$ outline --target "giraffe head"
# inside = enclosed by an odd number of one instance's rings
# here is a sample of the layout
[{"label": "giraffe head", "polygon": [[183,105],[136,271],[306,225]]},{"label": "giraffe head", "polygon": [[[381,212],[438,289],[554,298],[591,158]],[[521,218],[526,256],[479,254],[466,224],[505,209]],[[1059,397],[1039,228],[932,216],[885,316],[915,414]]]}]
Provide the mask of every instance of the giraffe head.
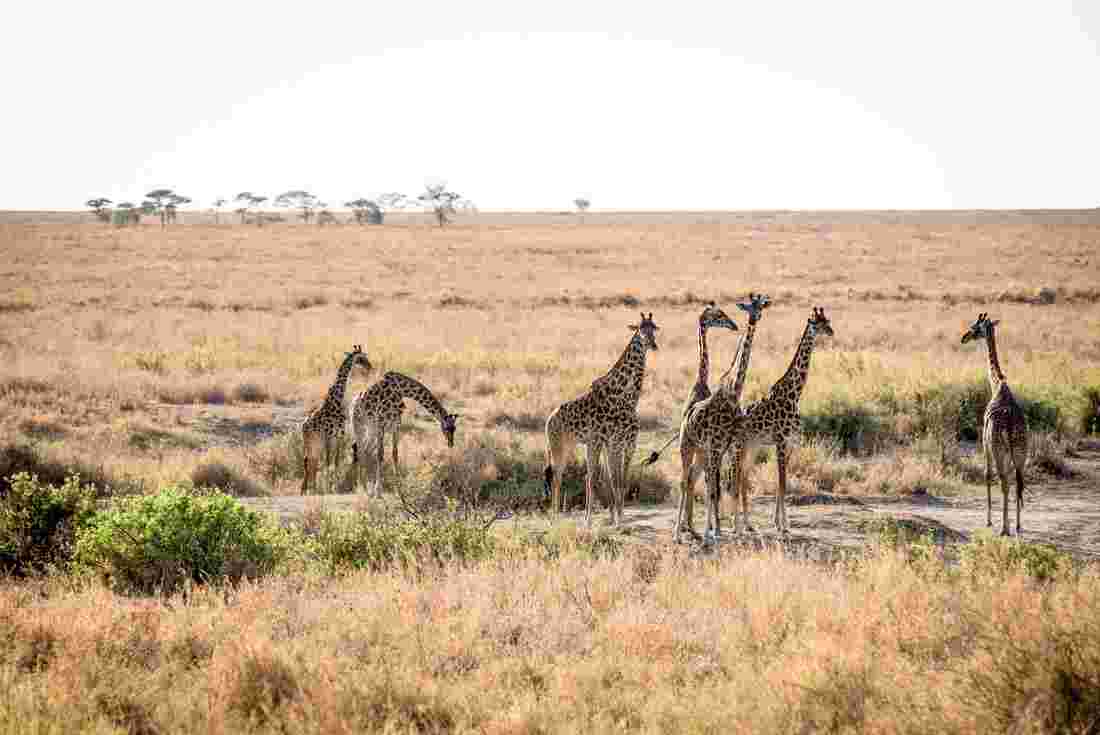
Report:
[{"label": "giraffe head", "polygon": [[749,293],[749,303],[737,303],[739,308],[748,313],[750,324],[756,323],[762,315],[763,310],[769,306],[771,302],[769,297],[763,294]]},{"label": "giraffe head", "polygon": [[445,414],[440,421],[442,431],[447,442],[448,447],[454,447],[454,437],[457,427],[456,423],[461,414]]},{"label": "giraffe head", "polygon": [[357,368],[362,370],[364,375],[372,371],[373,367],[369,360],[367,355],[362,349],[362,345],[353,345],[353,350],[347,353],[346,357],[352,358],[352,368],[353,372]]},{"label": "giraffe head", "polygon": [[999,320],[993,321],[989,320],[988,314],[983,312],[979,314],[977,319],[962,336],[961,343],[965,344],[973,340],[987,339],[993,332],[994,326],[999,323]]},{"label": "giraffe head", "polygon": [[628,328],[641,336],[641,342],[645,349],[658,350],[658,346],[655,337],[655,333],[659,329],[652,320],[653,315],[651,311],[648,316],[643,311],[641,314],[641,321],[639,324],[629,325]]},{"label": "giraffe head", "polygon": [[808,327],[813,330],[814,335],[834,336],[834,332],[828,319],[826,316],[822,307],[813,307],[811,315],[808,320]]},{"label": "giraffe head", "polygon": [[699,317],[699,321],[700,329],[704,330],[710,328],[724,328],[736,331],[738,328],[736,324],[722,309],[718,307],[714,301],[710,301],[703,310]]}]

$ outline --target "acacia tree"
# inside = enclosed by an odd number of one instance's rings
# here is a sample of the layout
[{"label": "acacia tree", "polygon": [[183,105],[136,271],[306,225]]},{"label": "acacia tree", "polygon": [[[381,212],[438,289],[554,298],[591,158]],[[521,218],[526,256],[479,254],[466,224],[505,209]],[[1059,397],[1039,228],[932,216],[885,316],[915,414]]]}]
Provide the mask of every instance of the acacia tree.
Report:
[{"label": "acacia tree", "polygon": [[[238,194],[233,200],[242,204],[236,211],[240,216],[242,225],[246,222],[250,209],[259,207],[263,202],[267,201],[268,197],[256,195],[249,191],[245,191]],[[257,216],[257,225],[262,226],[263,220],[263,216]]]},{"label": "acacia tree", "polygon": [[85,205],[90,208],[97,219],[102,222],[109,222],[111,218],[111,211],[108,207],[113,201],[104,197],[97,197],[88,200]]},{"label": "acacia tree", "polygon": [[361,225],[366,224],[381,224],[383,217],[382,207],[376,201],[364,198],[360,198],[345,203],[345,206],[350,208],[356,222]]},{"label": "acacia tree", "polygon": [[121,202],[116,207],[112,214],[113,222],[116,226],[123,226],[140,224],[142,209],[138,208],[131,202]]},{"label": "acacia tree", "polygon": [[291,208],[296,208],[301,210],[300,217],[304,222],[308,224],[312,218],[314,213],[314,209],[319,207],[323,208],[324,204],[318,201],[316,196],[304,190],[290,190],[279,195],[274,202],[275,206]]},{"label": "acacia tree", "polygon": [[445,182],[427,183],[424,192],[418,196],[418,200],[423,203],[426,210],[432,213],[440,227],[450,223],[459,209],[467,210],[473,208],[473,204],[459,193],[449,190]]},{"label": "acacia tree", "polygon": [[177,194],[171,189],[157,189],[146,193],[146,198],[141,207],[146,213],[159,215],[162,227],[175,222],[178,207],[191,202],[190,198]]},{"label": "acacia tree", "polygon": [[214,212],[215,225],[219,224],[219,220],[220,210],[227,202],[227,200],[223,198],[218,198],[213,201],[213,214]]}]

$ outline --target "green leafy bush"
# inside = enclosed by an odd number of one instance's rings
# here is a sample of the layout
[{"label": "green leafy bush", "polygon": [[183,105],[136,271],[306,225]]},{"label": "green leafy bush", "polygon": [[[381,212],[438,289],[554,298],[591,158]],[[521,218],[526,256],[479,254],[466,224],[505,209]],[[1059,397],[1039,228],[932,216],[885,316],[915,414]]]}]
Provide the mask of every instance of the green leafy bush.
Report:
[{"label": "green leafy bush", "polygon": [[81,485],[79,475],[70,475],[60,487],[40,481],[36,475],[21,472],[7,478],[8,490],[0,495],[0,571],[21,576],[34,571],[41,571],[51,567],[67,566],[72,559],[77,530],[94,515],[96,488],[91,485]]},{"label": "green leafy bush", "polygon": [[179,487],[169,487],[154,495],[124,499],[109,510],[97,514],[78,534],[76,557],[79,563],[104,572],[115,589],[125,593],[149,594],[158,591],[168,594],[189,580],[196,583],[227,581],[234,583],[244,578],[256,578],[271,572],[295,552],[293,537],[255,512],[245,508],[235,499],[223,493],[198,494]]},{"label": "green leafy bush", "polygon": [[1023,571],[1040,581],[1054,580],[1070,570],[1072,566],[1070,557],[1054,547],[1026,542],[1014,537],[995,536],[988,528],[975,533],[970,542],[960,547],[959,561],[961,572],[976,580],[999,579],[1010,573]]},{"label": "green leafy bush", "polygon": [[376,514],[326,514],[321,518],[314,541],[316,554],[325,566],[334,571],[353,569],[383,570],[392,567],[410,567],[425,561],[474,561],[486,558],[492,554],[495,545],[486,525],[463,520],[441,512],[425,515],[418,518],[401,518],[395,515],[380,516]]},{"label": "green leafy bush", "polygon": [[850,402],[838,396],[832,396],[822,405],[804,412],[802,416],[802,425],[804,434],[810,437],[823,437],[837,440],[842,450],[849,453],[859,453],[873,448],[881,441],[884,430],[881,420],[864,405]]}]

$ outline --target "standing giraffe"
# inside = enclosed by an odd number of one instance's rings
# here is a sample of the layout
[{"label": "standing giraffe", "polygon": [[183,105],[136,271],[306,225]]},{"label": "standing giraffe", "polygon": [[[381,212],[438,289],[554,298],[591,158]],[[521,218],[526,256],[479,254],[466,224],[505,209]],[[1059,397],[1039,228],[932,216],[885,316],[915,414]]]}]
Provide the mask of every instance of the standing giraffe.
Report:
[{"label": "standing giraffe", "polygon": [[1009,520],[1009,492],[1008,459],[1015,471],[1016,489],[1016,535],[1021,535],[1021,510],[1024,498],[1024,483],[1023,474],[1028,452],[1028,429],[1025,415],[1013,396],[998,360],[994,330],[999,321],[989,321],[987,313],[982,313],[962,336],[963,345],[972,340],[986,340],[988,352],[988,375],[992,396],[984,412],[982,442],[986,463],[987,505],[987,526],[992,527],[992,497],[991,488],[993,468],[995,463],[1002,488],[1003,500],[1002,537],[1011,535]]},{"label": "standing giraffe", "polygon": [[561,480],[565,464],[577,442],[586,445],[586,523],[591,524],[594,495],[594,481],[601,468],[600,462],[603,449],[607,449],[611,491],[611,521],[613,526],[622,522],[627,467],[638,432],[637,406],[642,387],[647,351],[659,349],[654,335],[659,328],[652,321],[652,311],[647,317],[643,312],[641,323],[628,326],[634,333],[618,361],[607,374],[593,382],[591,389],[578,398],[564,403],[551,413],[546,422],[547,462],[544,474],[545,489],[555,513],[562,511]]},{"label": "standing giraffe", "polygon": [[[706,337],[707,329],[712,327],[729,329],[736,332],[738,328],[736,323],[718,307],[714,301],[710,301],[699,315],[698,325],[699,357],[698,377],[682,408],[681,422],[695,404],[711,395],[709,384],[710,363]],[[650,465],[658,460],[662,452],[680,436],[678,430],[661,449],[653,451],[641,464]]]},{"label": "standing giraffe", "polygon": [[750,293],[749,304],[739,303],[738,307],[749,314],[749,325],[735,358],[736,375],[732,385],[724,378],[715,394],[695,404],[685,415],[681,423],[680,440],[681,465],[682,473],[679,511],[673,534],[678,543],[683,530],[694,536],[693,515],[694,487],[699,469],[703,469],[706,484],[707,512],[706,541],[717,541],[720,535],[719,507],[721,463],[732,437],[743,420],[740,401],[751,355],[752,345],[757,325],[764,311],[771,303],[766,295]]},{"label": "standing giraffe", "polygon": [[376,494],[381,494],[383,485],[384,437],[386,431],[393,432],[393,462],[397,465],[400,420],[404,409],[404,397],[416,401],[438,419],[448,447],[453,447],[458,414],[448,414],[441,403],[428,388],[415,379],[396,372],[387,372],[380,381],[358,395],[351,404],[350,413],[354,438],[353,449],[353,461],[356,465],[357,481],[365,471],[368,494],[373,487]]},{"label": "standing giraffe", "polygon": [[[789,441],[801,439],[800,395],[807,381],[813,349],[818,335],[833,336],[834,332],[822,308],[814,306],[791,363],[785,374],[773,385],[766,397],[746,407],[743,420],[732,438],[731,467],[727,486],[734,499],[736,526],[741,529],[740,517],[744,516],[746,531],[754,530],[748,522],[748,495],[746,454],[748,449],[770,443],[775,445],[778,476],[774,521],[777,531],[785,535],[789,529],[785,507],[787,450]],[[739,496],[741,516],[736,511]]]},{"label": "standing giraffe", "polygon": [[346,385],[353,368],[359,367],[365,376],[374,368],[360,345],[354,345],[352,351],[347,354],[338,371],[336,379],[330,388],[323,403],[312,412],[301,425],[303,444],[303,481],[301,493],[305,495],[316,482],[316,476],[323,452],[324,465],[329,465],[337,459],[335,455],[335,443],[344,434],[347,416],[344,404]]}]

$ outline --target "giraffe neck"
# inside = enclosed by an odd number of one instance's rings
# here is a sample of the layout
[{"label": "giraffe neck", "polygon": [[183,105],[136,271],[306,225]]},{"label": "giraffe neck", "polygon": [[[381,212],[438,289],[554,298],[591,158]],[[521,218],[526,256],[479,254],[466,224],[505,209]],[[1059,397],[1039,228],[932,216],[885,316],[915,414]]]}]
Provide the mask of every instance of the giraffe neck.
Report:
[{"label": "giraffe neck", "polygon": [[[750,317],[748,328],[735,358],[736,374],[731,393],[728,396],[734,404],[739,404],[747,374],[752,345],[758,319]],[[722,387],[727,390],[727,385]]]},{"label": "giraffe neck", "polygon": [[707,328],[704,322],[700,320],[698,333],[699,339],[699,367],[697,385],[709,386],[709,379],[710,365],[706,337]]},{"label": "giraffe neck", "polygon": [[646,356],[647,352],[640,334],[636,333],[626,347],[618,360],[608,373],[595,381],[593,385],[614,393],[622,395],[632,394],[636,397],[640,395],[644,375]]},{"label": "giraffe neck", "polygon": [[349,354],[342,363],[338,371],[336,379],[329,389],[325,403],[328,406],[343,406],[347,382],[355,359],[355,354]]},{"label": "giraffe neck", "polygon": [[988,376],[992,392],[995,396],[1001,385],[1006,381],[1006,377],[1000,368],[993,327],[989,326],[986,340],[988,351]]},{"label": "giraffe neck", "polygon": [[387,374],[386,379],[396,392],[404,398],[408,398],[415,401],[440,421],[448,414],[442,404],[426,386],[414,379],[399,373],[392,372]]},{"label": "giraffe neck", "polygon": [[787,388],[796,402],[800,399],[801,392],[805,385],[808,375],[812,354],[815,344],[816,331],[808,324],[807,324],[789,368],[771,390],[774,396],[780,388]]}]

